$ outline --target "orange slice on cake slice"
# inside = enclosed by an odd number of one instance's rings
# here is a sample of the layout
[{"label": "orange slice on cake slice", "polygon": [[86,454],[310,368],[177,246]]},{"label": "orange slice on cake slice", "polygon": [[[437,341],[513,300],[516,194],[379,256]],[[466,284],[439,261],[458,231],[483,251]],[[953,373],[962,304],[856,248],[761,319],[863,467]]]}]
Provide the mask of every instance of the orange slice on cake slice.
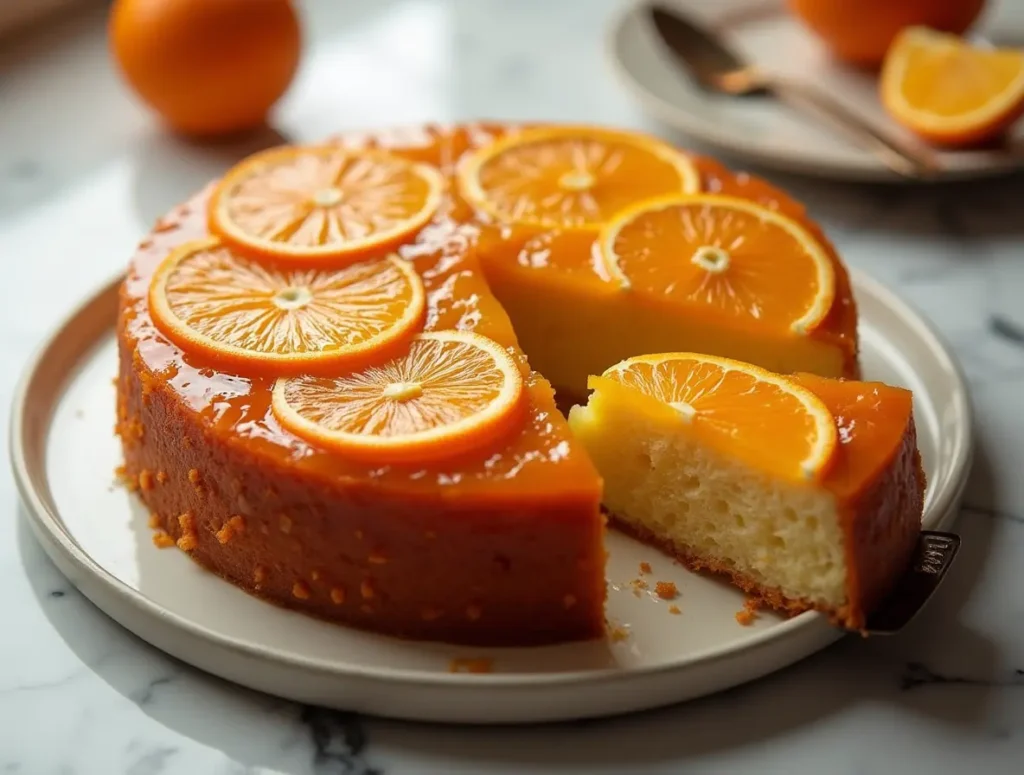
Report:
[{"label": "orange slice on cake slice", "polygon": [[493,220],[541,228],[597,228],[635,199],[700,190],[700,174],[689,157],[659,140],[640,134],[596,128],[565,126],[531,129],[506,136],[467,155],[459,165],[458,180],[461,195],[480,212]]},{"label": "orange slice on cake slice", "polygon": [[149,286],[149,305],[156,328],[187,353],[206,357],[224,366],[281,374],[360,365],[409,340],[421,328],[425,307],[425,293],[421,279],[409,263],[394,255],[337,268],[301,268],[265,265],[240,254],[214,237],[184,244],[168,256],[156,270]]},{"label": "orange slice on cake slice", "polygon": [[430,221],[441,203],[447,182],[438,169],[377,150],[325,146],[272,149],[249,157],[230,171],[216,187],[209,205],[210,230],[241,249],[286,260],[331,261],[357,260],[371,253],[381,253],[412,237]]},{"label": "orange slice on cake slice", "polygon": [[272,409],[284,428],[316,445],[346,455],[382,463],[421,462],[428,459],[452,457],[501,438],[520,422],[524,383],[520,368],[505,348],[490,339],[474,333],[455,331],[423,333],[413,339],[406,353],[385,363],[350,374],[329,377],[299,376],[278,380],[273,391]]},{"label": "orange slice on cake slice", "polygon": [[598,238],[599,256],[609,276],[623,288],[655,299],[701,307],[710,318],[749,326],[770,327],[803,335],[815,329],[829,313],[835,294],[834,268],[827,252],[814,236],[796,221],[772,209],[742,198],[711,194],[669,196],[643,201],[623,210],[603,228]]},{"label": "orange slice on cake slice", "polygon": [[921,27],[911,27],[901,32],[890,48],[884,63],[880,83],[881,98],[886,109],[896,120],[923,138],[938,144],[953,146],[977,144],[996,138],[1024,113],[1024,50],[974,47],[956,36]]},{"label": "orange slice on cake slice", "polygon": [[640,356],[623,361],[590,380],[590,388],[609,391],[608,383],[616,383],[660,404],[664,421],[669,427],[683,423],[690,434],[717,451],[748,464],[751,468],[792,481],[818,481],[827,472],[838,442],[834,418],[823,402],[809,390],[784,377],[740,361],[693,353],[671,353]]}]

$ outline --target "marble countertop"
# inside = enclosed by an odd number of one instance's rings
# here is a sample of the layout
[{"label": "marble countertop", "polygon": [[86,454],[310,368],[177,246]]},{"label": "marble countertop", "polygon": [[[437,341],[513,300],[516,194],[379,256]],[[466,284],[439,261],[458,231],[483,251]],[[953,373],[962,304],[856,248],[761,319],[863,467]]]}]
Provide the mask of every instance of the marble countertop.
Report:
[{"label": "marble countertop", "polygon": [[[850,639],[769,678],[683,706],[606,721],[532,728],[471,729],[381,721],[297,705],[241,689],[193,670],[134,638],[94,608],[54,569],[32,538],[10,477],[0,475],[0,602],[6,619],[0,641],[0,773],[178,775],[215,773],[513,775],[521,773],[837,773],[1019,773],[1024,759],[1024,557],[1024,260],[1023,179],[920,189],[840,185],[772,176],[809,203],[848,261],[889,284],[936,322],[961,359],[971,381],[977,426],[977,459],[958,526],[965,547],[936,599],[903,633],[887,639]],[[7,276],[0,311],[0,405],[6,407],[23,364],[40,339],[82,295],[118,271],[147,223],[253,147],[193,145],[165,136],[124,92],[106,61],[103,5],[70,13],[54,25],[0,41],[0,256]],[[312,40],[304,68],[274,121],[283,136],[310,139],[341,128],[422,120],[485,117],[572,119],[653,128],[617,87],[603,58],[602,39],[608,16],[621,0],[367,0],[305,3]]]}]

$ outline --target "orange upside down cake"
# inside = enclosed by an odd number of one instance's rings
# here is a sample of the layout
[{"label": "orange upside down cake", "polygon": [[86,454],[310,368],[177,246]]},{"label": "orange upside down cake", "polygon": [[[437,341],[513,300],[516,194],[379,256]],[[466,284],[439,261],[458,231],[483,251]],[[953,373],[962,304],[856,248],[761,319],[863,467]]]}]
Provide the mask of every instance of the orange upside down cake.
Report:
[{"label": "orange upside down cake", "polygon": [[[157,543],[173,544],[222,578],[269,601],[338,623],[411,638],[520,646],[599,637],[604,632],[606,518],[694,567],[718,571],[777,609],[825,611],[844,626],[857,628],[905,567],[920,526],[923,482],[908,391],[858,379],[857,312],[846,269],[799,204],[770,185],[638,133],[582,126],[470,124],[342,136],[315,146],[287,146],[256,154],[159,221],[138,248],[120,292],[118,422],[128,478],[152,514]],[[567,404],[587,400],[567,420],[556,408],[555,391]]]}]

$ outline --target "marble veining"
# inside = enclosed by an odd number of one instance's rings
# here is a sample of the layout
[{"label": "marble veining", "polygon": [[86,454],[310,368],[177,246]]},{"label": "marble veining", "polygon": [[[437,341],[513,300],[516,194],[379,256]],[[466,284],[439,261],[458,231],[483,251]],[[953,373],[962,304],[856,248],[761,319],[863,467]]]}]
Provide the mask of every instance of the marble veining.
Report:
[{"label": "marble veining", "polygon": [[[9,477],[0,477],[5,511],[0,517],[0,601],[5,617],[0,643],[0,773],[39,775],[443,775],[756,773],[852,775],[882,773],[1020,773],[1024,754],[1024,478],[1020,474],[1024,451],[1024,264],[1021,178],[923,188],[835,184],[770,174],[811,206],[848,263],[880,279],[929,316],[954,348],[971,382],[977,427],[977,458],[958,525],[964,547],[935,599],[903,632],[889,638],[847,639],[779,674],[691,704],[621,718],[551,726],[476,730],[375,720],[266,697],[201,673],[149,647],[98,612],[50,563],[33,539]],[[0,43],[0,255],[19,286],[0,303],[0,405],[9,405],[14,382],[35,345],[84,293],[121,269],[137,238],[157,216],[250,150],[285,137],[312,139],[338,129],[388,123],[485,117],[564,119],[622,124],[659,130],[626,99],[600,59],[605,20],[622,0],[417,0],[307,1],[311,45],[303,71],[265,136],[208,147],[164,136],[123,91],[106,60],[103,2],[84,5],[48,26]]]},{"label": "marble veining", "polygon": [[990,679],[984,679],[975,677],[953,674],[941,674],[929,669],[926,665],[916,662],[908,662],[901,677],[900,687],[902,691],[912,691],[923,686],[952,685],[989,688],[998,687],[1008,688],[1024,686],[1024,670],[1016,669]]}]

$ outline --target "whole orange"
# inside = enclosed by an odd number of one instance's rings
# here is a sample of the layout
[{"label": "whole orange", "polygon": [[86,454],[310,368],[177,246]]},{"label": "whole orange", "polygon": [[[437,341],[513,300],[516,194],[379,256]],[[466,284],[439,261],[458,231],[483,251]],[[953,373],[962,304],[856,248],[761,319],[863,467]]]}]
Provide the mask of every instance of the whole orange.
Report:
[{"label": "whole orange", "polygon": [[299,64],[301,44],[300,24],[291,0],[114,0],[109,23],[110,49],[121,71],[133,90],[175,130],[192,135],[220,135],[248,129],[261,124],[272,106],[287,89]]},{"label": "whole orange", "polygon": [[789,9],[825,43],[835,56],[847,62],[863,67],[875,67],[881,63],[890,44],[902,28],[910,26],[927,26],[939,31],[960,34],[967,30],[983,10],[986,0],[788,0]]}]

